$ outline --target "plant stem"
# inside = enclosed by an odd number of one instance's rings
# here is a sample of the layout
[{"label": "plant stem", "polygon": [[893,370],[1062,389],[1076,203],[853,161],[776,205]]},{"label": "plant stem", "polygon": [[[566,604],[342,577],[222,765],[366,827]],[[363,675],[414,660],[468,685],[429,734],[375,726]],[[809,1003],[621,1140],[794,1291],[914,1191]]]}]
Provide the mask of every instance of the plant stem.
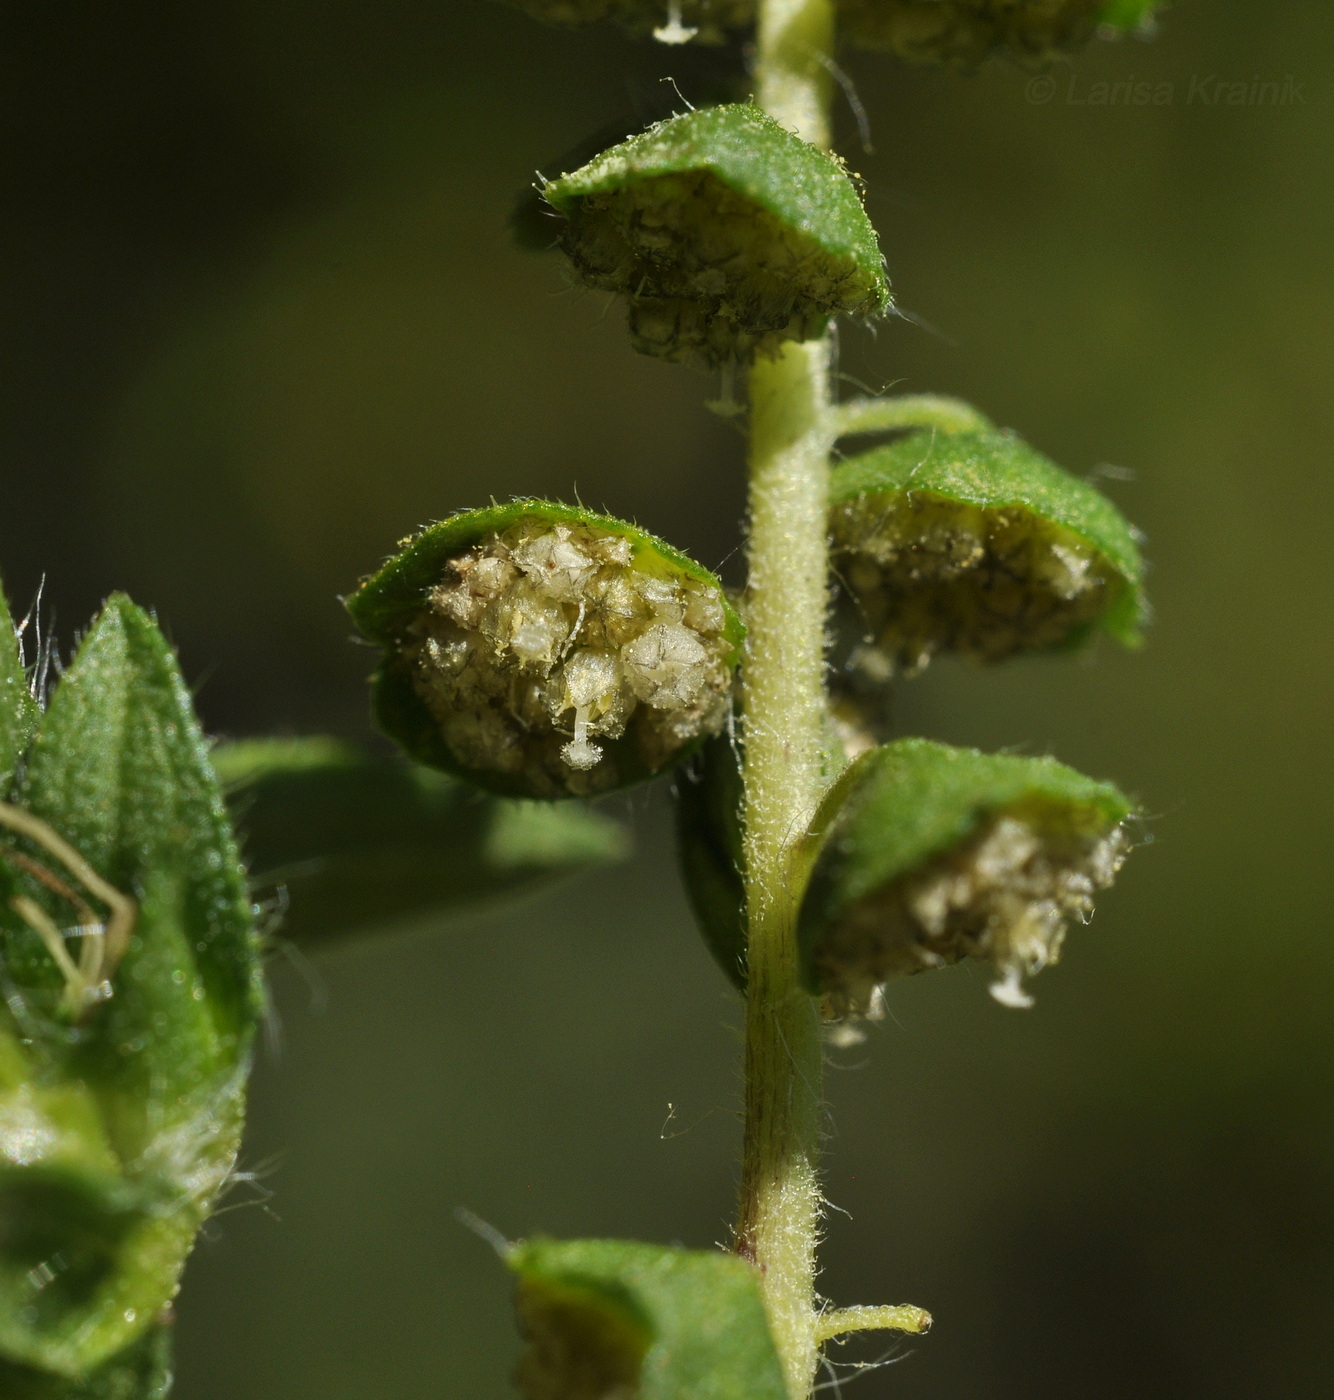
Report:
[{"label": "plant stem", "polygon": [[[788,346],[777,359],[757,361],[750,375],[750,498],[748,640],[743,672],[745,729],[744,793],[748,985],[746,1025],[745,1122],[737,1249],[758,1264],[769,1320],[793,1400],[808,1396],[818,1353],[814,1284],[820,1194],[818,1181],[822,1062],[818,1006],[799,984],[795,903],[789,872],[789,847],[811,817],[824,785],[824,634],[828,580],[826,521],[831,422],[829,407],[830,345],[827,339]],[[761,0],[756,73],[761,103],[776,119],[817,145],[828,145],[828,75],[824,62],[833,34],[832,0]]]}]

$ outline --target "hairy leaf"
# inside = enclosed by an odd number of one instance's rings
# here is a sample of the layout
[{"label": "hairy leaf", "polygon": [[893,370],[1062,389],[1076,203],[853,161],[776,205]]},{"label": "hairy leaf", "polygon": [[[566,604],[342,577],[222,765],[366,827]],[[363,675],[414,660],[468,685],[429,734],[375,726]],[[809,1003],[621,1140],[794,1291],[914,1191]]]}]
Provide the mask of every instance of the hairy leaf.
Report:
[{"label": "hairy leaf", "polygon": [[289,899],[278,932],[310,949],[356,932],[430,914],[443,915],[489,899],[518,894],[565,875],[623,858],[627,850],[627,834],[617,822],[583,808],[498,799],[448,776],[395,759],[378,759],[331,738],[251,740],[217,746],[212,756],[241,835],[254,886],[283,886]]},{"label": "hairy leaf", "polygon": [[516,1383],[528,1400],[599,1400],[612,1395],[634,1396],[636,1400],[788,1400],[784,1378],[768,1327],[754,1267],[734,1255],[607,1240],[563,1241],[536,1239],[517,1244],[506,1259],[518,1277],[518,1312],[527,1347],[516,1372]]}]

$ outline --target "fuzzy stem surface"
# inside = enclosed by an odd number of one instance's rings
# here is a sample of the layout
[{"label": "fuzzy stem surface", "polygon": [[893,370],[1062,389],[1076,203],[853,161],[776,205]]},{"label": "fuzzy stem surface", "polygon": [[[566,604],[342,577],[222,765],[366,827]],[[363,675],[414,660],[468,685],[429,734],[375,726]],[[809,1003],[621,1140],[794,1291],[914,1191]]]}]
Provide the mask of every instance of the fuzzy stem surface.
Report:
[{"label": "fuzzy stem surface", "polygon": [[[770,1324],[793,1400],[806,1400],[819,1354],[813,1277],[821,1201],[818,1178],[822,1101],[822,1046],[817,1002],[799,985],[795,901],[789,869],[790,847],[812,816],[824,785],[824,639],[828,572],[826,515],[832,424],[830,409],[830,341],[790,344],[775,360],[758,360],[750,373],[750,494],[748,638],[744,664],[744,836],[748,946],[744,1136],[737,1249],[758,1265]],[[781,123],[821,148],[829,144],[828,55],[833,38],[833,0],[761,0],[756,73],[760,103]]]}]

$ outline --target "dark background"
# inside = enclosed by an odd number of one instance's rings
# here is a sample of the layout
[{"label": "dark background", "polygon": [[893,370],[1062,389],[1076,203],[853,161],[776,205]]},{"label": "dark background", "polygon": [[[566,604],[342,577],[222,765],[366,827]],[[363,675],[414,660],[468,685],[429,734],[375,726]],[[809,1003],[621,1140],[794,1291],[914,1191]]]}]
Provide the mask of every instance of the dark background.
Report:
[{"label": "dark background", "polygon": [[[1334,1355],[1334,973],[1328,887],[1334,394],[1334,9],[1305,0],[1179,0],[1154,43],[1103,44],[1058,73],[1052,99],[1006,65],[969,78],[846,55],[872,123],[876,154],[860,155],[850,118],[840,141],[863,174],[901,305],[921,321],[844,334],[843,368],[860,381],[964,394],[1080,474],[1114,463],[1106,487],[1148,534],[1157,619],[1147,651],[981,671],[939,664],[896,699],[903,731],[1056,755],[1141,795],[1152,835],[1026,1015],[1001,1010],[966,968],[896,987],[887,1024],[830,1072],[830,1214],[822,1288],[839,1303],[913,1301],[937,1314],[936,1332],[853,1392],[925,1400],[1325,1397]],[[518,490],[570,495],[637,519],[714,565],[736,548],[743,502],[740,438],[701,407],[715,383],[632,355],[616,308],[566,286],[556,261],[512,250],[504,218],[530,174],[605,122],[657,115],[670,73],[687,99],[708,100],[740,57],[631,44],[612,31],[552,32],[484,0],[236,0],[116,5],[10,6],[0,22],[0,255],[3,259],[0,564],[20,611],[42,578],[63,644],[112,587],[159,608],[215,733],[365,731],[365,670],[335,598],[417,523]],[[737,1145],[737,1004],[699,946],[677,890],[660,792],[633,801],[642,854],[630,866],[516,911],[352,946],[317,963],[313,988],[284,963],[273,969],[282,1043],[261,1057],[243,1186],[196,1253],[180,1303],[180,1400],[500,1400],[515,1347],[503,1271],[451,1215],[463,1203],[505,1231],[632,1235],[704,1246],[726,1237]],[[1284,106],[1206,106],[1191,82],[1294,79]],[[1095,81],[1171,83],[1162,106],[1087,105]]]}]

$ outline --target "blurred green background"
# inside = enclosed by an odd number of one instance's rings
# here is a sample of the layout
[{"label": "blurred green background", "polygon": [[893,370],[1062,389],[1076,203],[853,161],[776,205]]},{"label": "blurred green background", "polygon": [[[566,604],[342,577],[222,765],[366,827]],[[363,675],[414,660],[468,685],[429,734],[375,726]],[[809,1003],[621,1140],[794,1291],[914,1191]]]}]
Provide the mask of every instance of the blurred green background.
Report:
[{"label": "blurred green background", "polygon": [[[1334,1354],[1334,966],[1329,911],[1334,483],[1334,9],[1305,0],[1179,0],[1155,42],[1099,45],[1043,87],[1004,65],[970,78],[845,56],[871,120],[875,154],[861,154],[846,108],[839,139],[864,177],[905,319],[842,338],[849,380],[962,393],[1079,473],[1093,472],[1148,535],[1157,620],[1146,652],[982,671],[938,664],[895,699],[902,731],[1057,756],[1142,796],[1150,838],[1026,1015],[1001,1010],[966,968],[896,987],[889,1021],[830,1071],[829,1221],[822,1289],[838,1302],[917,1302],[937,1314],[936,1331],[852,1393],[915,1400],[1326,1397]],[[215,733],[326,730],[362,738],[369,653],[354,646],[336,598],[417,523],[518,490],[570,495],[640,521],[737,578],[742,444],[703,404],[715,382],[632,355],[616,309],[567,285],[555,260],[512,250],[504,220],[531,173],[606,122],[646,120],[672,105],[722,94],[742,56],[631,44],[612,31],[554,32],[485,0],[238,0],[10,7],[1,21],[3,569],[21,611],[42,579],[62,645],[112,587],[159,608]],[[737,1004],[695,937],[676,883],[661,790],[627,803],[642,851],[633,864],[525,907],[333,952],[306,973],[275,963],[275,1030],[257,1071],[244,1183],[196,1253],[180,1303],[180,1400],[501,1400],[515,1349],[503,1271],[451,1213],[464,1204],[506,1232],[615,1233],[705,1246],[726,1236],[738,1139]],[[1195,80],[1293,82],[1280,106],[1207,105]],[[1172,84],[1161,105],[1088,105],[1094,82]]]}]

